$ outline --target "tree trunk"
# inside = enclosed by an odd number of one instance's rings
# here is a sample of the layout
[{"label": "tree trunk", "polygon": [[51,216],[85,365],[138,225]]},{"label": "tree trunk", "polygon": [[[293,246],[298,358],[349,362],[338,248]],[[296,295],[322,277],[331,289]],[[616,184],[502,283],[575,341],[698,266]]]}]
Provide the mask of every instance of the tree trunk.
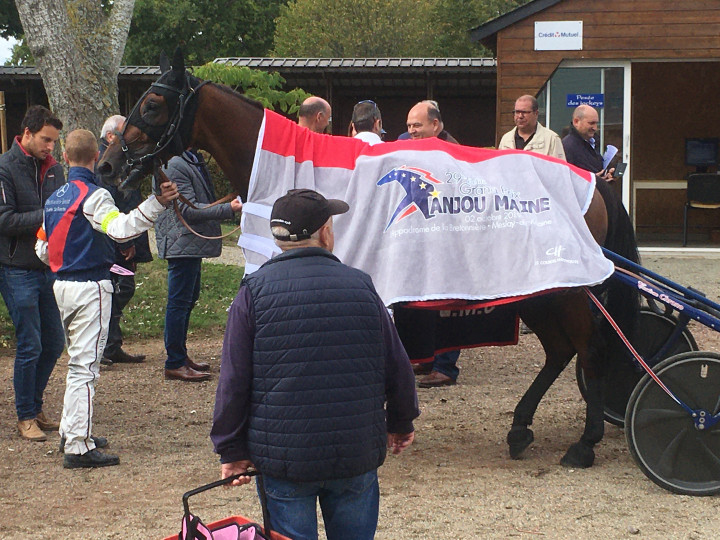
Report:
[{"label": "tree trunk", "polygon": [[98,135],[104,121],[108,116],[119,113],[117,76],[127,38],[135,0],[115,0],[110,6],[103,8],[99,0],[15,0],[28,44],[34,58],[45,87],[51,109],[64,122],[64,133],[79,128],[87,129]]}]

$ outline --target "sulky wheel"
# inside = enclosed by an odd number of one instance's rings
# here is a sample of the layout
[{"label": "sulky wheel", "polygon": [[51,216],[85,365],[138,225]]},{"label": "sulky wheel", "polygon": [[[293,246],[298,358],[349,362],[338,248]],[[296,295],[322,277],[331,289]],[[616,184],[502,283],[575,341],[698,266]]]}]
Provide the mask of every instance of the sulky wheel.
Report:
[{"label": "sulky wheel", "polygon": [[[604,387],[605,405],[604,409],[606,422],[623,427],[627,403],[633,390],[645,373],[640,366],[629,360],[608,362],[608,373]],[[670,315],[657,313],[649,309],[642,309],[639,314],[634,335],[630,341],[643,359],[647,361],[651,358],[660,350],[672,333],[677,324],[677,319]],[[674,344],[660,360],[680,353],[698,350],[697,344],[689,329],[685,328]],[[584,371],[580,365],[576,363],[576,375],[579,388],[584,398],[587,384]]]},{"label": "sulky wheel", "polygon": [[[691,414],[672,399],[649,375],[645,375],[635,388],[628,403],[625,421],[625,433],[631,454],[642,471],[656,484],[674,493],[698,496],[720,494],[720,423],[702,430],[695,427]],[[711,416],[717,414],[720,407],[720,355],[701,351],[680,354],[666,359],[653,368],[662,382],[684,403],[693,410],[705,409]]]}]

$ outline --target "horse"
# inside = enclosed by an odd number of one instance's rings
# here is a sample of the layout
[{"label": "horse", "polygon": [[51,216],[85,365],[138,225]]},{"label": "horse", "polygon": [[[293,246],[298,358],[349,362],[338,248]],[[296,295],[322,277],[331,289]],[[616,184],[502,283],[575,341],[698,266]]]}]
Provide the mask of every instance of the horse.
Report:
[{"label": "horse", "polygon": [[[247,197],[252,166],[264,112],[260,104],[222,85],[200,80],[187,71],[181,51],[177,50],[171,66],[165,57],[160,60],[162,74],[138,100],[128,117],[125,126],[108,148],[98,166],[98,172],[105,182],[133,187],[156,166],[189,147],[203,149],[211,154],[242,198]],[[609,325],[598,321],[585,292],[578,287],[518,301],[518,313],[527,326],[537,335],[546,355],[544,365],[516,407],[507,440],[511,458],[518,459],[535,438],[530,426],[542,397],[576,354],[587,378],[585,398],[587,404],[585,427],[579,441],[571,445],[560,461],[565,466],[583,468],[591,467],[595,458],[594,447],[604,436],[603,376],[608,361],[628,353],[617,350],[621,341],[610,334]],[[632,225],[626,211],[610,187],[599,181],[585,216],[586,223],[596,242],[632,261],[639,261]],[[611,279],[596,287],[608,310],[626,333],[631,330],[639,309],[639,295]]]}]

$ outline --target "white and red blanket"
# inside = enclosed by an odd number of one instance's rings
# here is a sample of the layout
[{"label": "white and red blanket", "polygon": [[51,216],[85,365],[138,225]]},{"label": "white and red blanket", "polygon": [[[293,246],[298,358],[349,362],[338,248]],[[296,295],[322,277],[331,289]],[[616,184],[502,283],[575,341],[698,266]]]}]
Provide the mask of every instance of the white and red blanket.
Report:
[{"label": "white and red blanket", "polygon": [[270,236],[269,217],[273,202],[291,188],[313,188],[327,197],[348,201],[351,211],[334,218],[336,244],[334,252],[345,263],[369,273],[385,305],[403,301],[454,299],[481,300],[527,295],[551,289],[599,284],[611,275],[614,268],[594,240],[583,218],[595,189],[595,176],[554,158],[516,150],[497,151],[450,144],[437,139],[401,141],[371,146],[357,139],[314,134],[275,113],[267,110],[259,135],[248,198],[243,215],[241,243],[250,273],[277,251]]}]

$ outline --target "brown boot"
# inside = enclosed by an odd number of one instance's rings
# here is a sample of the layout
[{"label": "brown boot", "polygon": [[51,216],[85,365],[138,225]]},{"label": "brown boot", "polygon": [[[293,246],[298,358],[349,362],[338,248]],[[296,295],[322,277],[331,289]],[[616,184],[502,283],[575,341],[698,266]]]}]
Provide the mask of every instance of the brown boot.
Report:
[{"label": "brown boot", "polygon": [[47,440],[47,436],[38,426],[35,419],[26,420],[18,421],[18,430],[21,438],[28,440],[40,442]]},{"label": "brown boot", "polygon": [[59,424],[48,419],[44,412],[42,411],[36,415],[36,420],[37,425],[41,430],[48,431],[57,431],[59,428]]}]

